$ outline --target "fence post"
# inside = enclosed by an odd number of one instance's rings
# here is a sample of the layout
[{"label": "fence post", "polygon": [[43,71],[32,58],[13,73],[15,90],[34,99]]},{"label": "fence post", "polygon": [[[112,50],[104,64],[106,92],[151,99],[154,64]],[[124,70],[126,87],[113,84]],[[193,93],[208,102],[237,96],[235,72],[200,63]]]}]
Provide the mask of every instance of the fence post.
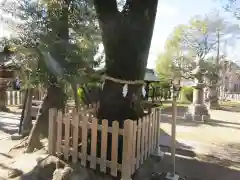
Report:
[{"label": "fence post", "polygon": [[160,131],[161,133],[160,125],[163,113],[163,109],[162,108],[158,108],[156,109],[157,111],[157,124],[156,122],[157,126],[157,130],[156,135],[157,133],[156,142],[156,148],[154,156],[155,157],[160,160],[163,158],[164,154],[165,153],[161,151],[160,144],[160,133],[161,135]]},{"label": "fence post", "polygon": [[132,147],[133,141],[132,143],[133,133],[133,121],[131,120],[125,120],[124,125],[123,145],[123,154],[122,167],[122,171],[121,180],[131,180],[131,175],[132,161]]},{"label": "fence post", "polygon": [[53,155],[54,154],[56,153],[56,149],[57,135],[57,122],[56,124],[57,118],[56,120],[57,114],[57,109],[53,108],[55,109],[50,109],[49,112],[49,127],[48,131],[49,129],[48,136],[48,150],[49,154]]}]

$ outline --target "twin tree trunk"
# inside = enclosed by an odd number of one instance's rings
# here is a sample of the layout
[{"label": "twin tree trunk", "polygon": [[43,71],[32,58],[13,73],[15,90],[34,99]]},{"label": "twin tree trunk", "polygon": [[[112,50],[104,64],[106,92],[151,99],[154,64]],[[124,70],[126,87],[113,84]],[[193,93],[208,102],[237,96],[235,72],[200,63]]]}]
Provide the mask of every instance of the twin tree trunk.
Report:
[{"label": "twin tree trunk", "polygon": [[[157,7],[157,0],[145,1],[147,0],[135,0],[127,1],[121,13],[117,10],[116,0],[107,0],[109,1],[98,0],[94,1],[98,17],[101,30],[102,30],[102,36],[106,57],[106,75],[117,79],[134,81],[137,80],[143,80],[147,63],[148,56],[153,30]],[[141,116],[143,111],[141,110],[140,105],[139,96],[141,92],[141,85],[128,85],[128,92],[125,98],[122,93],[124,84],[116,83],[112,81],[106,80],[103,89],[100,100],[100,107],[98,115],[100,119],[107,119],[110,123],[115,120],[119,121],[121,127],[125,119],[131,119],[136,120]]]},{"label": "twin tree trunk", "polygon": [[[121,12],[118,12],[116,0],[94,0],[94,3],[98,18],[100,27],[102,31],[102,38],[105,51],[106,63],[105,75],[122,80],[134,81],[137,80],[143,80],[144,78],[151,41],[155,19],[158,0],[126,0],[126,3]],[[107,119],[111,127],[112,121],[118,121],[120,128],[123,128],[124,120],[129,119],[136,120],[143,115],[143,110],[140,105],[140,101],[141,85],[128,85],[128,92],[126,97],[123,97],[123,88],[124,84],[114,82],[106,79],[100,99],[100,107],[98,113],[99,123],[101,123],[101,119]],[[121,163],[122,157],[122,145],[123,137],[120,135],[118,145],[118,162]],[[108,134],[107,159],[111,160],[111,133]],[[99,131],[98,136],[98,142],[101,146],[101,135]],[[97,150],[99,153],[100,149]]]}]

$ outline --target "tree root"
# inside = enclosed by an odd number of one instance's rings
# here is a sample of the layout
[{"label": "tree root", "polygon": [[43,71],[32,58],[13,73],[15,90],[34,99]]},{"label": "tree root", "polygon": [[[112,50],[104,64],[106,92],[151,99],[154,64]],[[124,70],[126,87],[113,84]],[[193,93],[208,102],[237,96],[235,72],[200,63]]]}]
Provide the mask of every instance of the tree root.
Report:
[{"label": "tree root", "polygon": [[[38,167],[40,171],[35,171],[35,173],[40,173],[40,174],[44,172],[45,170],[50,171],[48,172],[52,174],[52,180],[69,180],[73,172],[73,168],[72,168],[66,163],[57,157],[52,155],[49,155],[44,158],[37,160],[37,169]],[[51,167],[54,169],[50,170],[49,167],[50,164],[53,165],[55,164],[55,168]],[[38,175],[39,174],[35,175],[38,176]]]},{"label": "tree root", "polygon": [[18,144],[12,147],[8,152],[9,154],[12,150],[16,149],[20,149],[21,148],[26,147],[27,143],[26,141],[28,140],[28,137],[24,137],[24,139]]},{"label": "tree root", "polygon": [[[26,153],[30,153],[34,152],[35,149],[39,149],[43,148],[43,145],[41,144],[42,143],[36,140],[35,142],[34,141],[30,141],[28,138],[27,141],[25,145],[25,149],[26,147],[25,151]],[[35,145],[31,144],[31,143],[35,143],[34,144]]]}]

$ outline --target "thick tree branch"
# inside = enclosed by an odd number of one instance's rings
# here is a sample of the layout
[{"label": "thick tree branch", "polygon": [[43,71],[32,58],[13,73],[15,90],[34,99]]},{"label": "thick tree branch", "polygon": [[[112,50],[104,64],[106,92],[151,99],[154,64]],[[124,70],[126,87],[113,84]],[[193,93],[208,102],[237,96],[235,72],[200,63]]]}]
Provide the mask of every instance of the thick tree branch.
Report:
[{"label": "thick tree branch", "polygon": [[155,8],[157,4],[158,0],[126,0],[125,6],[124,7],[124,11],[136,12],[140,12],[140,13],[145,11],[146,10],[151,10],[155,9]]},{"label": "thick tree branch", "polygon": [[94,4],[96,11],[98,17],[100,21],[104,22],[105,21],[110,17],[118,12],[117,5],[117,4],[116,0],[94,0]]}]

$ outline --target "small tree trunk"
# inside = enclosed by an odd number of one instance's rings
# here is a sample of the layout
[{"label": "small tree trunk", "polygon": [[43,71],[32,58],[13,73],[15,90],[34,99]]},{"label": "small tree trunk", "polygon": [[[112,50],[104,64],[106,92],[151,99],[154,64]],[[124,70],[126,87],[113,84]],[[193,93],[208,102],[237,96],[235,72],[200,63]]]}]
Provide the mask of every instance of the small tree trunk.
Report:
[{"label": "small tree trunk", "polygon": [[55,108],[59,110],[61,109],[62,111],[64,108],[64,99],[63,97],[65,96],[63,91],[62,88],[51,85],[47,90],[47,95],[44,97],[38,113],[36,122],[31,131],[29,137],[28,141],[28,145],[26,149],[26,152],[34,152],[32,151],[36,148],[40,148],[41,146],[40,139],[40,135],[44,136],[42,137],[47,137],[48,135],[49,115],[49,109],[51,108]]},{"label": "small tree trunk", "polygon": [[71,83],[72,88],[74,96],[75,103],[76,109],[76,111],[78,111],[80,106],[80,102],[79,98],[80,98],[78,95],[77,90],[78,92],[78,85],[75,83]]},{"label": "small tree trunk", "polygon": [[28,89],[26,89],[24,96],[23,104],[22,109],[20,121],[19,130],[19,134],[23,133],[22,132],[22,126],[24,118],[24,114],[26,106],[28,95]]},{"label": "small tree trunk", "polygon": [[27,96],[26,105],[24,111],[24,117],[23,122],[22,131],[21,131],[23,136],[24,136],[28,135],[31,130],[32,126],[32,116],[31,118],[32,104],[33,92],[34,92],[33,88],[29,88],[27,92]]},{"label": "small tree trunk", "polygon": [[218,94],[217,89],[215,84],[209,87],[209,107],[210,109],[214,109],[216,110],[220,109],[220,106],[218,100],[219,100],[218,98]]}]

